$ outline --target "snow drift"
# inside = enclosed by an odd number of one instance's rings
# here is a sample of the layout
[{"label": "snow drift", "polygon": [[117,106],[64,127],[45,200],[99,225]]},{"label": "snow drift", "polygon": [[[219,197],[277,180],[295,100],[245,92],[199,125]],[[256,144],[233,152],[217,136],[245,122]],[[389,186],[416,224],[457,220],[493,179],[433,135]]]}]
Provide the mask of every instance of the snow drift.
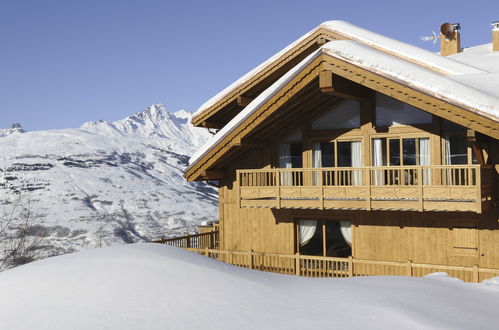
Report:
[{"label": "snow drift", "polygon": [[336,279],[312,279],[247,270],[213,260],[190,252],[159,244],[135,244],[125,246],[98,249],[46,259],[0,273],[0,324],[6,329],[261,329],[311,329],[316,328],[353,329],[483,329],[491,327],[498,322],[497,304],[499,300],[498,281],[485,284],[469,284],[440,274],[419,278],[393,277],[371,277]]}]

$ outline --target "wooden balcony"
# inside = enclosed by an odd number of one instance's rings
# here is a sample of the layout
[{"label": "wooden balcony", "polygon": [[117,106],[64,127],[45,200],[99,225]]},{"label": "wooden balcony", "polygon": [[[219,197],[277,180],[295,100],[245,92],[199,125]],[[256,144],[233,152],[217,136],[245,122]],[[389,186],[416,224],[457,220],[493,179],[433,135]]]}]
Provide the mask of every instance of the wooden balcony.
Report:
[{"label": "wooden balcony", "polygon": [[416,166],[320,168],[294,169],[271,169],[237,170],[237,176],[239,191],[239,207],[254,207],[304,209],[384,210],[433,211],[464,211],[480,213],[489,206],[492,199],[492,168],[478,165],[450,165],[446,166]]}]

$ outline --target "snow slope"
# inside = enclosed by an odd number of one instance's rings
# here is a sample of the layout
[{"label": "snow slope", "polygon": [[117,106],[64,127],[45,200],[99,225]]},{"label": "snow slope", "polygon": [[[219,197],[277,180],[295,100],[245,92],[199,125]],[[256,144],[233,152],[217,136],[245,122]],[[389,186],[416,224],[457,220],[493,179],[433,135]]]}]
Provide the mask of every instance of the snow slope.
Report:
[{"label": "snow slope", "polygon": [[157,244],[134,244],[125,246],[98,249],[46,259],[0,273],[0,324],[6,329],[273,329],[490,329],[498,324],[499,281],[490,280],[487,284],[469,284],[437,273],[423,278],[389,277],[371,277],[336,279],[312,279],[248,270],[229,265],[183,250]]},{"label": "snow slope", "polygon": [[203,129],[193,127],[190,123],[191,113],[184,110],[170,114],[163,105],[154,105],[131,116],[115,122],[102,121],[85,123],[78,129],[51,130],[10,134],[0,138],[0,217],[13,211],[20,212],[22,206],[29,209],[35,219],[35,228],[29,233],[42,235],[49,255],[74,251],[85,248],[133,242],[194,232],[199,221],[216,219],[217,213],[216,191],[203,183],[187,183],[182,176],[191,154],[208,138],[209,134]]}]

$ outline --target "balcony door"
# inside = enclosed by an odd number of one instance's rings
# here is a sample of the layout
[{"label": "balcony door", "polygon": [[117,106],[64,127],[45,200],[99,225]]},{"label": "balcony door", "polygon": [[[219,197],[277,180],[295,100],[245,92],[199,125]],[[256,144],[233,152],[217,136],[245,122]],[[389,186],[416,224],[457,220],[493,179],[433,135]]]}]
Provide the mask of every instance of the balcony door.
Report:
[{"label": "balcony door", "polygon": [[[430,166],[430,141],[428,137],[405,138],[372,138],[372,165],[376,167],[420,166]],[[404,169],[390,168],[375,170],[372,179],[372,185],[406,185],[417,184],[417,170],[413,168]],[[431,175],[430,170],[427,168],[422,170],[422,184],[430,184]]]},{"label": "balcony door", "polygon": [[[283,169],[302,168],[303,162],[302,156],[303,152],[303,148],[302,143],[280,143],[279,146],[279,167]],[[284,186],[299,186],[303,185],[303,176],[302,172],[289,170],[281,173],[280,180],[280,184]]]},{"label": "balcony door", "polygon": [[300,254],[307,255],[339,257],[346,257],[351,256],[352,233],[351,232],[351,222],[347,220],[301,220],[297,222],[297,250]]},{"label": "balcony door", "polygon": [[[345,167],[349,168],[362,166],[362,146],[361,141],[333,141],[331,142],[315,142],[312,146],[313,168],[338,168],[322,170],[322,185],[362,185],[362,170],[340,169]],[[316,185],[320,183],[320,175],[318,171],[313,178],[313,184]]]}]

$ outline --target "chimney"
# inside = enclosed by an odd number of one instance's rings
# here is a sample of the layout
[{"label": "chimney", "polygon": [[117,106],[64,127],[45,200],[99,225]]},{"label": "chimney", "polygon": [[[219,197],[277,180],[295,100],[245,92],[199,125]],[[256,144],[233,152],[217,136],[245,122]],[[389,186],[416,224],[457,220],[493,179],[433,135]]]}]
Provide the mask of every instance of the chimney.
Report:
[{"label": "chimney", "polygon": [[496,21],[492,23],[493,28],[492,33],[492,50],[495,51],[499,51],[499,21]]},{"label": "chimney", "polygon": [[450,24],[452,23],[445,23],[441,25],[440,32],[441,30],[440,39],[440,55],[446,56],[458,53],[462,51],[460,44],[460,33],[458,32],[460,29],[460,24],[458,23]]}]

